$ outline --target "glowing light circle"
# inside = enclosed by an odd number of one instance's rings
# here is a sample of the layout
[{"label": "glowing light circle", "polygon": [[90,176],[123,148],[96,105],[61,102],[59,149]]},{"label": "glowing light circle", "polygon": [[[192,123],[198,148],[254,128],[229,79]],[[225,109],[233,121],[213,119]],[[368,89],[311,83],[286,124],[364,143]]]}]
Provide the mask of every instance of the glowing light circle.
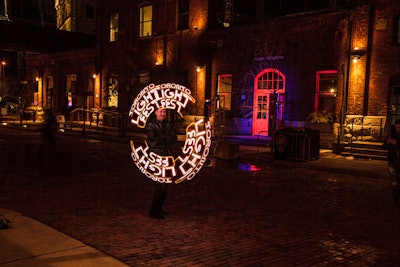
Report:
[{"label": "glowing light circle", "polygon": [[[162,183],[173,183],[177,184],[187,180],[193,179],[203,166],[210,151],[212,131],[210,122],[203,119],[197,121],[188,125],[186,129],[186,138],[180,155],[175,158],[172,156],[162,156],[150,151],[147,142],[145,147],[141,146],[135,146],[133,141],[130,142],[131,150],[131,157],[135,164],[145,176],[154,181]],[[158,84],[160,85],[151,84],[145,87],[134,100],[129,111],[130,122],[140,128],[144,128],[149,117],[153,112],[159,108],[171,109],[176,111],[182,117],[181,111],[190,103],[195,103],[195,99],[192,97],[190,89],[178,84],[172,83]]]}]

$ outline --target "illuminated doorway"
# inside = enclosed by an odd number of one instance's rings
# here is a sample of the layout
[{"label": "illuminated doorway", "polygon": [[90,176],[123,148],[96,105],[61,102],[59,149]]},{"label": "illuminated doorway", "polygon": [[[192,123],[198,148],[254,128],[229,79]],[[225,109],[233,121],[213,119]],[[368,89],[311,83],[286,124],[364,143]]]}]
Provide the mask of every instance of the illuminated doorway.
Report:
[{"label": "illuminated doorway", "polygon": [[265,135],[272,136],[273,132],[278,129],[282,120],[285,85],[285,76],[278,70],[274,68],[269,68],[262,71],[255,77],[254,84],[253,118],[252,133],[254,135]]}]

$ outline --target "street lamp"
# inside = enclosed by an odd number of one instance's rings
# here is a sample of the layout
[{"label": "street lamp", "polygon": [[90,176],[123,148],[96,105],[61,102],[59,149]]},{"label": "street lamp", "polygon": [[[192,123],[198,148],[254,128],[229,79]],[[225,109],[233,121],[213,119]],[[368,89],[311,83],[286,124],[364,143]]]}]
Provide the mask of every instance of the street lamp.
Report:
[{"label": "street lamp", "polygon": [[[89,113],[88,110],[90,107],[91,106],[89,102],[88,104],[88,95],[94,93],[95,85],[95,80],[97,76],[96,72],[91,75],[92,80],[92,84],[93,84],[92,88],[89,88],[90,84],[90,80],[88,84],[88,79],[85,79],[84,96],[84,111],[83,109],[84,114],[83,129],[83,133],[85,133],[86,129],[86,123],[87,119],[91,120],[91,117],[87,118],[88,115],[90,115],[90,111]],[[92,90],[94,91],[91,91]]]},{"label": "street lamp", "polygon": [[3,60],[1,62],[1,78],[4,79],[5,79],[5,70],[6,62],[7,61]]}]

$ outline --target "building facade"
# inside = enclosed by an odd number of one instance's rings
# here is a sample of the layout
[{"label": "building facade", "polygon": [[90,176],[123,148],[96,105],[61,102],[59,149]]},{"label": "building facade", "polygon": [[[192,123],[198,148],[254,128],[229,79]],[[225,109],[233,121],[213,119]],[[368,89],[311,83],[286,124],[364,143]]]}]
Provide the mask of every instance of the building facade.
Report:
[{"label": "building facade", "polygon": [[[84,81],[92,73],[97,75],[92,97],[98,101],[83,101],[72,95],[71,107],[83,105],[88,108],[113,108],[122,113],[127,113],[133,98],[148,84],[171,82],[182,84],[191,89],[196,103],[185,111],[186,116],[204,116],[206,102],[211,104],[211,113],[216,133],[223,127],[223,134],[260,135],[272,136],[275,131],[284,127],[302,127],[319,122],[336,126],[329,131],[340,138],[380,141],[385,134],[385,127],[400,116],[398,97],[400,93],[400,43],[399,22],[400,8],[394,0],[346,1],[288,1],[281,1],[280,5],[276,5],[276,1],[246,1],[247,6],[240,6],[240,1],[201,0],[151,1],[99,1],[95,2],[96,32],[96,46],[93,52],[83,51],[77,53],[90,55],[86,61],[79,56],[66,60],[86,62],[89,70],[60,68],[60,80],[60,107],[68,105],[68,87],[75,78],[88,86]],[[46,55],[33,58],[29,66],[36,64]],[[93,62],[89,63],[93,54]]]},{"label": "building facade", "polygon": [[[49,56],[54,53],[76,50],[93,46],[95,41],[94,34],[92,35],[80,32],[70,32],[57,30],[55,2],[51,0],[27,0],[13,1],[5,0],[0,2],[0,30],[2,34],[0,41],[0,70],[1,75],[0,84],[0,104],[3,108],[9,101],[18,103],[20,108],[27,106],[45,107],[51,105],[54,100],[53,93],[54,83],[60,82],[51,78],[56,76],[54,71],[43,79],[46,70],[53,68],[54,64],[58,59],[59,55],[55,55],[54,59],[48,60]],[[26,58],[38,56],[43,54],[43,58],[39,56],[33,61]],[[46,86],[46,90],[41,89]]]}]

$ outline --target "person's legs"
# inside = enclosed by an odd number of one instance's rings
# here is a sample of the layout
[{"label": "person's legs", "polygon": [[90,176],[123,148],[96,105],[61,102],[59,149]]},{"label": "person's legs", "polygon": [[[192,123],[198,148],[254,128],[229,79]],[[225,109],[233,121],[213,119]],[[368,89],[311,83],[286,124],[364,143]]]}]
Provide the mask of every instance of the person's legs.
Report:
[{"label": "person's legs", "polygon": [[166,213],[162,210],[162,207],[165,201],[167,189],[167,184],[155,182],[157,183],[154,186],[153,201],[149,212],[149,216],[153,218],[158,218],[162,219]]},{"label": "person's legs", "polygon": [[398,206],[400,205],[399,201],[400,193],[400,182],[399,171],[396,167],[392,166],[389,166],[389,174],[391,179],[392,185],[392,189],[393,199],[396,206]]},{"label": "person's legs", "polygon": [[394,189],[394,197],[395,205],[398,207],[400,207],[400,201],[399,203],[400,197],[400,171],[398,167],[396,173],[395,178],[395,182],[393,183]]}]

